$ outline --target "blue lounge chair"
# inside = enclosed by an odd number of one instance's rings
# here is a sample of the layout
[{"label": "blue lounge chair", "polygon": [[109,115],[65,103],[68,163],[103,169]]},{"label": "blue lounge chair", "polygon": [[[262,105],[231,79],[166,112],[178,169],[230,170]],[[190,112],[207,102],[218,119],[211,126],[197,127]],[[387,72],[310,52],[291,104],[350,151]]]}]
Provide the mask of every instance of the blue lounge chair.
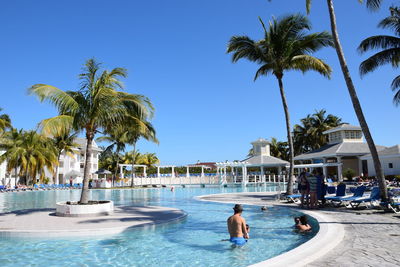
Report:
[{"label": "blue lounge chair", "polygon": [[294,203],[298,202],[300,197],[301,197],[301,194],[291,194],[293,195],[288,195],[286,196],[286,200],[289,202]]},{"label": "blue lounge chair", "polygon": [[380,199],[380,192],[379,187],[374,187],[371,192],[370,196],[365,198],[361,198],[351,201],[350,204],[352,208],[356,208],[359,207],[360,204],[367,203],[369,202],[372,206],[372,202],[376,201]]},{"label": "blue lounge chair", "polygon": [[[345,196],[346,186],[346,184],[339,184],[336,189],[336,195],[334,196],[326,196],[325,199],[328,200],[336,199],[336,198]],[[329,192],[329,189],[328,190]]]},{"label": "blue lounge chair", "polygon": [[349,202],[355,200],[356,200],[362,197],[365,191],[366,187],[364,186],[361,186],[357,187],[353,195],[351,196],[346,196],[332,197],[328,199],[336,206],[340,206],[343,202]]}]

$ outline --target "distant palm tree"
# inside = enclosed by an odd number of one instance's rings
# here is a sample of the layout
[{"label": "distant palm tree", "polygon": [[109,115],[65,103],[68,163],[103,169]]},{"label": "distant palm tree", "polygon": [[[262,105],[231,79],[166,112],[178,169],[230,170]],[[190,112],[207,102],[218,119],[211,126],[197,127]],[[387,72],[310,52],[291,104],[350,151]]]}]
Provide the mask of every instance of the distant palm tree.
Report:
[{"label": "distant palm tree", "polygon": [[288,142],[281,142],[276,139],[277,138],[272,137],[271,139],[270,148],[270,152],[271,156],[273,156],[279,158],[283,160],[289,160]]},{"label": "distant palm tree", "polygon": [[[0,114],[0,133],[4,132],[6,129],[11,127],[11,121],[10,117],[6,114]],[[0,108],[0,112],[1,111],[4,109]]]},{"label": "distant palm tree", "polygon": [[20,165],[20,161],[19,148],[22,142],[23,130],[18,130],[13,128],[0,137],[0,149],[7,152],[0,156],[0,163],[7,161],[6,168],[6,172],[10,172],[14,170],[15,181],[15,185],[17,185],[18,169]]},{"label": "distant palm tree", "polygon": [[[96,139],[97,141],[101,142],[105,141],[111,143],[110,145],[106,147],[106,150],[110,150],[111,151],[115,148],[115,152],[118,156],[120,154],[119,153],[124,151],[127,143],[129,142],[128,135],[128,131],[124,129],[124,126],[118,126],[120,127],[115,127],[109,134],[108,136],[102,136]],[[114,185],[114,181],[117,175],[120,157],[112,157],[117,160],[116,165],[117,166],[114,171],[114,174],[112,180],[113,187]]]},{"label": "distant palm tree", "polygon": [[[400,10],[396,7],[390,7],[390,16],[382,20],[377,26],[384,29],[389,29],[394,32],[395,36],[381,35],[370,37],[362,41],[358,48],[358,50],[362,53],[375,49],[382,49],[382,50],[362,62],[360,66],[360,72],[361,76],[373,71],[380,66],[387,64],[391,64],[393,68],[398,68],[400,63]],[[391,88],[393,91],[397,91],[394,96],[393,100],[396,105],[400,105],[400,75],[392,79]]]},{"label": "distant palm tree", "polygon": [[[61,155],[63,152],[64,154],[73,158],[78,152],[77,148],[80,146],[75,141],[77,134],[75,133],[63,133],[65,134],[58,135],[54,135],[52,138],[55,147],[57,151],[57,159],[59,163]],[[55,173],[55,176],[54,183],[58,184],[60,182],[59,179],[59,166],[57,165]]]},{"label": "distant palm tree", "polygon": [[144,155],[143,153],[139,160],[140,163],[147,166],[148,167],[150,167],[156,164],[159,164],[160,162],[158,158],[155,153],[145,153]]},{"label": "distant palm tree", "polygon": [[51,139],[38,134],[34,131],[22,132],[15,131],[10,134],[9,139],[10,141],[9,146],[5,153],[0,158],[0,162],[8,160],[7,169],[9,171],[14,168],[19,168],[19,176],[25,176],[27,184],[31,183],[36,183],[36,177],[39,176],[42,182],[45,177],[45,168],[52,172],[54,171],[54,167],[58,165],[56,150]]},{"label": "distant palm tree", "polygon": [[309,114],[306,118],[301,119],[301,124],[296,124],[294,127],[294,132],[295,154],[300,154],[314,150],[324,146],[327,142],[326,136],[322,133],[331,128],[339,126],[342,122],[340,118],[331,114],[326,115],[326,110],[322,109],[313,114]]},{"label": "distant palm tree", "polygon": [[[132,151],[128,152],[125,153],[122,158],[122,163],[125,164],[131,164],[132,166],[132,177],[133,177],[134,173],[135,173],[135,169],[134,165],[136,164],[140,164],[140,159],[141,161],[142,154],[134,148]],[[134,179],[132,178],[131,184],[131,187],[135,186],[134,185]]]},{"label": "distant palm tree", "polygon": [[[332,33],[335,47],[342,71],[349,93],[353,106],[355,112],[363,132],[370,151],[373,160],[377,178],[379,183],[380,191],[383,201],[386,201],[388,198],[387,188],[384,174],[379,158],[375,144],[371,134],[367,123],[363,113],[361,105],[357,95],[356,89],[352,80],[342,47],[340,42],[339,37],[336,20],[336,15],[334,9],[333,0],[327,0],[327,3],[329,12],[331,28]],[[373,10],[377,10],[380,6],[383,0],[366,0],[366,5],[368,9]],[[312,0],[306,0],[306,5],[307,13],[311,12],[310,11],[311,5]],[[359,0],[359,2],[364,2],[361,0]]]},{"label": "distant palm tree", "polygon": [[131,94],[117,90],[123,88],[123,84],[119,79],[127,76],[127,71],[122,68],[115,68],[110,71],[105,70],[100,73],[100,64],[93,59],[91,59],[86,62],[84,69],[84,73],[80,74],[81,84],[81,88],[76,91],[63,91],[53,86],[42,84],[33,85],[28,91],[32,94],[38,96],[40,101],[47,101],[55,105],[58,109],[59,115],[51,119],[46,126],[49,128],[56,128],[71,127],[77,131],[84,131],[87,143],[86,145],[83,187],[80,200],[81,205],[88,203],[89,194],[90,160],[92,153],[92,146],[95,135],[102,129],[107,132],[114,127],[122,125],[129,120],[134,120],[140,124],[143,118],[147,118],[149,114],[153,112],[153,108],[148,98],[141,95]]},{"label": "distant palm tree", "polygon": [[255,41],[246,36],[233,36],[229,42],[227,52],[233,54],[232,61],[236,62],[240,59],[245,58],[262,66],[257,71],[254,78],[255,81],[259,76],[272,74],[277,78],[283,106],[286,122],[287,137],[289,146],[289,158],[290,164],[287,190],[288,195],[293,193],[293,168],[294,164],[293,159],[293,143],[290,122],[289,111],[283,85],[283,79],[284,73],[291,70],[295,70],[304,72],[313,70],[329,78],[331,73],[331,68],[322,60],[311,56],[312,53],[317,51],[324,47],[333,45],[332,38],[330,34],[326,32],[322,32],[310,34],[306,34],[306,31],[312,29],[309,20],[303,15],[298,14],[284,17],[280,20],[274,19],[270,22],[268,31],[261,19],[260,21],[264,30],[264,40]]}]

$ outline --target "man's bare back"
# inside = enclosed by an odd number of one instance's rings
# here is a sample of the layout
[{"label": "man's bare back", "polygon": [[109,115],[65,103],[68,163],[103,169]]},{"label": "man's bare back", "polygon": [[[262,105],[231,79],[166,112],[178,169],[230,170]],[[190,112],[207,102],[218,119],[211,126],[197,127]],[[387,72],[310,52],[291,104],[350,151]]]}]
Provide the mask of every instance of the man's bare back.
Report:
[{"label": "man's bare back", "polygon": [[248,238],[248,235],[246,229],[246,223],[244,218],[242,217],[241,217],[239,213],[238,213],[229,217],[227,221],[228,230],[231,238],[234,237],[241,237]]}]

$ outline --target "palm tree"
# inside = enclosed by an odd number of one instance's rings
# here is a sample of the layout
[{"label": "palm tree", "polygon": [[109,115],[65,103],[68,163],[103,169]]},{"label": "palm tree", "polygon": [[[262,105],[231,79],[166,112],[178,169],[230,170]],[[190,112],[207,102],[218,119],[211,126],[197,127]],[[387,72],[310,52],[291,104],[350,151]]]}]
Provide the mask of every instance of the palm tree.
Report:
[{"label": "palm tree", "polygon": [[[394,31],[395,36],[381,35],[370,37],[362,41],[358,48],[361,53],[375,49],[382,49],[382,50],[362,62],[360,66],[360,72],[361,76],[373,71],[380,66],[387,64],[391,64],[393,68],[397,68],[400,63],[400,10],[396,7],[390,7],[390,16],[382,20],[377,26],[384,29],[389,29]],[[400,76],[396,76],[391,83],[391,88],[393,91],[397,91],[394,96],[393,101],[397,107],[400,103]]]},{"label": "palm tree", "polygon": [[140,163],[147,166],[148,167],[150,167],[156,164],[159,164],[160,162],[158,158],[155,153],[146,153],[142,155],[139,160]]},{"label": "palm tree", "polygon": [[[115,154],[119,155],[119,153],[124,151],[125,149],[126,143],[128,143],[129,142],[128,137],[128,130],[125,130],[122,126],[114,128],[114,129],[110,132],[108,136],[102,136],[96,139],[98,141],[105,141],[111,143],[105,150],[106,151],[111,151],[115,148]],[[116,162],[116,166],[112,180],[112,184],[114,187],[114,181],[117,175],[120,157],[113,157],[117,160]]]},{"label": "palm tree", "polygon": [[[52,139],[55,147],[57,151],[57,159],[59,163],[61,155],[64,151],[64,154],[70,156],[70,157],[74,157],[77,152],[77,147],[79,146],[75,141],[76,136],[77,138],[77,133],[66,133],[58,135],[54,135]],[[59,166],[57,165],[55,173],[55,176],[54,183],[59,183]]]},{"label": "palm tree", "polygon": [[[385,178],[374,141],[371,134],[360,104],[354,84],[351,77],[350,73],[344,54],[339,38],[336,20],[336,17],[334,9],[333,0],[327,0],[327,3],[329,12],[331,28],[332,33],[336,52],[338,57],[343,74],[349,93],[353,106],[355,112],[363,132],[370,151],[373,160],[377,178],[379,183],[380,191],[382,200],[385,201],[388,199],[388,196]],[[373,10],[377,10],[380,6],[383,0],[366,0],[366,5],[368,9]],[[311,12],[310,11],[311,5],[312,0],[306,0],[306,5],[307,13]],[[361,0],[359,0],[359,2],[364,2]]]},{"label": "palm tree", "polygon": [[5,153],[0,158],[0,163],[8,159],[7,171],[11,171],[11,169],[19,169],[19,176],[25,176],[27,184],[36,182],[36,178],[39,174],[41,182],[45,176],[45,168],[52,172],[58,163],[56,154],[56,150],[53,144],[52,140],[33,131],[24,132],[20,131],[15,131],[9,135],[9,146]]},{"label": "palm tree", "polygon": [[132,166],[132,178],[131,187],[135,186],[134,185],[134,180],[133,178],[135,171],[134,165],[136,164],[140,164],[140,159],[141,161],[142,154],[134,148],[132,151],[128,152],[125,153],[122,158],[122,163],[125,164],[131,164]]},{"label": "palm tree", "polygon": [[331,71],[330,67],[322,60],[311,56],[312,53],[317,51],[324,47],[333,45],[332,38],[328,32],[320,32],[306,35],[306,31],[312,29],[309,20],[303,15],[298,14],[284,17],[281,20],[273,19],[270,23],[268,31],[260,18],[264,33],[264,40],[255,41],[246,36],[233,36],[229,42],[227,52],[233,54],[232,61],[236,62],[243,57],[262,66],[257,71],[254,78],[255,81],[259,76],[264,75],[272,74],[277,78],[285,116],[286,122],[287,137],[289,146],[289,157],[290,165],[287,191],[288,195],[293,193],[293,143],[290,124],[289,110],[283,85],[283,77],[285,72],[291,70],[296,70],[304,72],[313,70],[329,78]]},{"label": "palm tree", "polygon": [[[11,121],[10,117],[6,114],[0,114],[0,133],[4,132],[6,129],[11,127]],[[4,109],[0,108],[0,112],[1,111]]]},{"label": "palm tree", "polygon": [[277,140],[277,139],[273,137],[271,138],[270,149],[270,154],[275,157],[285,160],[289,160],[288,142],[282,142]]},{"label": "palm tree", "polygon": [[18,130],[14,128],[2,135],[0,141],[0,149],[4,150],[7,152],[0,156],[0,163],[7,161],[6,170],[10,172],[14,170],[15,181],[15,185],[17,185],[18,169],[20,165],[20,157],[18,148],[21,146],[23,133],[22,129]]},{"label": "palm tree", "polygon": [[294,127],[294,138],[295,154],[299,154],[311,151],[319,148],[323,146],[327,143],[326,137],[323,132],[331,128],[339,126],[342,122],[340,118],[331,114],[326,115],[326,110],[322,109],[312,114],[310,114],[306,117],[300,120],[302,124],[296,124]]},{"label": "palm tree", "polygon": [[29,93],[38,96],[41,102],[47,101],[58,107],[59,115],[50,119],[47,124],[47,128],[56,128],[71,127],[77,131],[84,131],[86,138],[86,152],[84,171],[83,187],[80,200],[80,204],[87,204],[89,199],[89,189],[88,185],[90,174],[90,161],[92,153],[92,144],[96,133],[103,129],[106,132],[113,128],[123,124],[128,120],[135,120],[138,124],[142,124],[142,118],[148,118],[153,111],[153,108],[148,98],[141,95],[131,94],[124,92],[118,90],[123,89],[123,85],[119,78],[127,76],[127,71],[122,68],[115,68],[110,71],[105,70],[100,73],[100,69],[101,65],[93,59],[89,59],[84,66],[84,72],[80,74],[81,86],[79,90],[75,91],[63,91],[53,86],[42,84],[37,84],[28,89]]}]

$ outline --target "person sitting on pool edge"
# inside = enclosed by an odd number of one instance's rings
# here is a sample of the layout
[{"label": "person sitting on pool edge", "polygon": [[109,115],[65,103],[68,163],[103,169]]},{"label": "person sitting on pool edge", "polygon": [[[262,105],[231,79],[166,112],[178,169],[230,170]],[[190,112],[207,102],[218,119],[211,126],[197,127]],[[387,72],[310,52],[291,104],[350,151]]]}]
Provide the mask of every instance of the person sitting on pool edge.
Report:
[{"label": "person sitting on pool edge", "polygon": [[239,246],[244,245],[249,237],[247,232],[245,219],[241,216],[243,209],[241,205],[240,204],[236,204],[233,209],[234,211],[234,215],[230,216],[227,220],[228,232],[229,230],[230,238],[230,242],[234,243],[234,244]]}]

